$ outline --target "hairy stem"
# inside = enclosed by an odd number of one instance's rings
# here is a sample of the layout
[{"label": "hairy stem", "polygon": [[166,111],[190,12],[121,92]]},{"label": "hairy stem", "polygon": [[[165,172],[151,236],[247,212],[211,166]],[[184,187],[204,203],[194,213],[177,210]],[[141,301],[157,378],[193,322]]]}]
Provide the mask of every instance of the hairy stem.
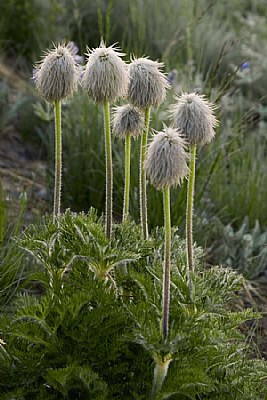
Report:
[{"label": "hairy stem", "polygon": [[186,224],[186,233],[187,255],[187,261],[188,273],[193,272],[195,267],[194,260],[193,236],[193,220],[194,200],[194,196],[195,174],[196,150],[196,145],[192,145],[190,150],[191,150],[190,168],[190,172],[187,189],[187,201]]},{"label": "hairy stem", "polygon": [[105,232],[107,237],[111,240],[112,230],[112,203],[113,181],[112,158],[111,136],[110,123],[110,106],[108,101],[105,101],[104,106],[104,116],[105,138],[105,148],[106,170],[106,193],[105,216]]},{"label": "hairy stem", "polygon": [[168,355],[162,359],[162,358],[158,356],[154,357],[155,364],[154,369],[154,378],[153,385],[150,396],[151,399],[154,399],[155,395],[161,390],[163,383],[167,375],[168,371],[169,365],[172,360],[170,355]]},{"label": "hairy stem", "polygon": [[169,187],[163,190],[163,196],[164,215],[165,237],[165,243],[164,264],[163,287],[163,300],[162,323],[162,332],[163,340],[167,338],[169,330],[169,318],[170,296],[170,276],[171,262],[170,258],[171,254],[171,227],[170,204],[170,191]]},{"label": "hairy stem", "polygon": [[131,154],[131,137],[128,133],[126,136],[125,145],[125,173],[124,194],[123,215],[123,221],[126,219],[129,214],[129,207],[130,187],[130,174]]},{"label": "hairy stem", "polygon": [[139,173],[140,195],[140,218],[143,236],[144,240],[148,238],[147,212],[147,204],[146,181],[146,173],[144,167],[145,158],[146,158],[147,143],[149,127],[150,117],[150,106],[145,111],[145,129],[143,135],[141,136],[140,151],[140,158]]},{"label": "hairy stem", "polygon": [[54,224],[57,216],[60,215],[61,193],[61,188],[62,182],[61,184],[62,172],[62,146],[61,123],[61,104],[59,100],[56,100],[54,105],[55,127],[55,176],[54,197],[53,220]]}]

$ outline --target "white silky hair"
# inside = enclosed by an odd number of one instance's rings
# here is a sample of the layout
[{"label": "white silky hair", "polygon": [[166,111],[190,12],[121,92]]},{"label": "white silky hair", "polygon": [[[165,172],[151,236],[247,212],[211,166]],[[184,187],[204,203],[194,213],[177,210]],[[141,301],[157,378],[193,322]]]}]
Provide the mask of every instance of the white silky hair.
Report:
[{"label": "white silky hair", "polygon": [[162,71],[164,64],[156,61],[153,61],[147,58],[139,58],[133,59],[129,67],[130,81],[128,93],[128,98],[131,103],[137,107],[144,109],[153,106],[158,106],[165,100],[166,96],[166,89],[169,88],[169,85],[166,77]]},{"label": "white silky hair", "polygon": [[82,81],[82,85],[92,99],[97,103],[103,104],[105,101],[112,102],[121,97],[126,97],[129,83],[129,74],[127,64],[120,58],[125,54],[121,53],[115,46],[106,47],[102,40],[99,47],[88,51],[88,59]]},{"label": "white silky hair", "polygon": [[127,134],[134,138],[136,138],[143,133],[144,129],[144,116],[142,112],[137,108],[130,104],[125,104],[127,105],[119,106],[113,109],[112,127],[112,131],[115,136],[121,139],[125,139]]},{"label": "white silky hair", "polygon": [[212,103],[208,102],[204,96],[196,93],[184,93],[181,95],[176,97],[176,103],[171,106],[171,114],[174,127],[181,130],[187,141],[191,145],[197,144],[202,145],[210,143],[215,136],[215,132],[214,128],[218,125],[218,121],[215,116],[214,111],[216,108]]},{"label": "white silky hair", "polygon": [[72,53],[68,47],[62,43],[47,52],[43,59],[36,67],[33,78],[35,83],[37,92],[48,102],[51,103],[69,98],[77,91],[78,87],[79,70]]},{"label": "white silky hair", "polygon": [[157,190],[164,190],[165,188],[181,184],[184,178],[188,176],[189,170],[187,163],[189,156],[185,149],[186,147],[186,142],[177,129],[168,127],[164,127],[163,131],[159,132],[154,135],[153,139],[148,148],[144,167],[151,183]]}]

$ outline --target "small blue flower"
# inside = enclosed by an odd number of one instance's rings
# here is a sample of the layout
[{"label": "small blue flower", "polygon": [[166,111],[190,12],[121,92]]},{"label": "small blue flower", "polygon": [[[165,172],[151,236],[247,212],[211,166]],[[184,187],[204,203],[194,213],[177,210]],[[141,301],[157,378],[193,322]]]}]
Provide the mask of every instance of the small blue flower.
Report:
[{"label": "small blue flower", "polygon": [[241,65],[240,63],[240,67],[239,67],[241,71],[243,71],[250,68],[251,65],[250,64],[248,61],[243,62]]},{"label": "small blue flower", "polygon": [[75,42],[71,41],[66,45],[71,52],[74,59],[77,64],[82,64],[84,61],[84,57],[79,55],[78,52],[79,52],[79,48]]},{"label": "small blue flower", "polygon": [[177,77],[178,73],[176,69],[175,69],[171,71],[170,71],[167,76],[167,80],[170,86],[172,86],[174,84]]},{"label": "small blue flower", "polygon": [[79,48],[75,42],[71,41],[69,42],[68,42],[67,46],[69,49],[73,54],[77,54],[79,52]]}]

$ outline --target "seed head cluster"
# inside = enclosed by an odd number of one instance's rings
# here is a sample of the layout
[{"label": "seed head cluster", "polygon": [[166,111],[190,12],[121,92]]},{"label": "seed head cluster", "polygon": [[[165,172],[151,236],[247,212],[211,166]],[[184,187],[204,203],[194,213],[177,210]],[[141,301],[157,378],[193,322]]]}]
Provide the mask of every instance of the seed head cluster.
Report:
[{"label": "seed head cluster", "polygon": [[144,167],[151,182],[155,187],[156,189],[161,190],[174,185],[181,184],[183,180],[188,174],[189,170],[187,165],[188,155],[185,150],[186,143],[184,139],[180,136],[180,132],[176,129],[172,128],[164,127],[163,131],[156,133],[148,148]]},{"label": "seed head cluster", "polygon": [[120,97],[124,97],[127,93],[129,81],[129,76],[127,66],[125,62],[121,58],[124,54],[119,52],[119,50],[113,46],[106,47],[102,40],[99,48],[89,50],[87,55],[88,59],[85,71],[82,80],[82,85],[92,99],[96,102],[102,104],[106,101],[113,102]]},{"label": "seed head cluster", "polygon": [[112,123],[113,127],[113,135],[125,140],[127,134],[135,138],[139,136],[143,132],[144,128],[144,117],[140,110],[130,104],[125,105],[121,106],[115,108],[114,111]]},{"label": "seed head cluster", "polygon": [[172,106],[171,111],[174,127],[180,129],[190,145],[199,144],[201,145],[209,143],[214,138],[215,134],[214,128],[217,126],[218,122],[214,114],[215,106],[206,100],[204,96],[194,93],[187,94],[186,92],[181,95],[176,97],[177,102]]},{"label": "seed head cluster", "polygon": [[137,59],[133,59],[129,67],[130,81],[128,93],[128,97],[130,102],[137,107],[143,109],[147,108],[151,106],[157,106],[161,104],[164,100],[166,96],[166,90],[169,86],[166,76],[162,72],[163,64],[155,61],[150,60],[146,58],[139,58]]},{"label": "seed head cluster", "polygon": [[74,58],[74,55],[69,47],[63,44],[59,44],[49,51],[48,51],[43,59],[35,68],[34,74],[33,78],[38,92],[47,102],[52,103],[57,100],[63,100],[72,96],[77,91],[78,85],[79,70]]}]

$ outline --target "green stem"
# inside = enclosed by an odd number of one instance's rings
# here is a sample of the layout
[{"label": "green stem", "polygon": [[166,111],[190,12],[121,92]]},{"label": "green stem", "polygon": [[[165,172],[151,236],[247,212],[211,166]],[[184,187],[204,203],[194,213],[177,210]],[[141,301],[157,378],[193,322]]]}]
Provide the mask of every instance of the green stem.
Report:
[{"label": "green stem", "polygon": [[170,284],[171,254],[171,227],[170,204],[170,191],[169,187],[163,190],[163,196],[164,215],[165,237],[165,243],[164,264],[164,268],[163,291],[163,300],[162,323],[162,332],[163,340],[167,338],[169,330],[169,318],[170,296]]},{"label": "green stem", "polygon": [[186,232],[187,254],[187,261],[188,273],[193,272],[195,267],[194,259],[193,236],[193,221],[194,199],[195,173],[196,151],[196,145],[191,145],[190,173],[189,178],[187,189],[187,201],[186,224]]},{"label": "green stem", "polygon": [[109,102],[105,100],[104,107],[104,116],[105,138],[105,147],[106,169],[106,193],[105,216],[105,232],[107,237],[111,240],[112,230],[112,200],[113,182],[112,159],[111,135],[110,124],[110,109]]},{"label": "green stem", "polygon": [[140,195],[140,218],[143,236],[144,240],[148,238],[147,212],[147,204],[146,181],[146,173],[144,167],[145,157],[146,159],[147,142],[149,129],[150,115],[150,106],[145,111],[145,129],[143,135],[141,136],[140,151],[140,158],[139,173]]},{"label": "green stem", "polygon": [[170,355],[166,355],[168,356],[163,357],[163,359],[159,356],[154,357],[155,364],[154,369],[154,378],[152,390],[150,395],[150,399],[154,399],[155,395],[161,390],[163,383],[167,375],[170,362],[172,361],[172,359]]},{"label": "green stem", "polygon": [[62,146],[61,123],[61,104],[59,100],[56,100],[54,105],[55,125],[55,175],[54,198],[53,221],[55,224],[56,217],[60,215],[61,193],[61,189],[62,181],[61,183],[62,173]]},{"label": "green stem", "polygon": [[123,221],[126,219],[129,214],[129,207],[130,187],[130,174],[131,154],[131,137],[128,133],[126,136],[125,145],[125,181],[124,194],[123,215]]}]

